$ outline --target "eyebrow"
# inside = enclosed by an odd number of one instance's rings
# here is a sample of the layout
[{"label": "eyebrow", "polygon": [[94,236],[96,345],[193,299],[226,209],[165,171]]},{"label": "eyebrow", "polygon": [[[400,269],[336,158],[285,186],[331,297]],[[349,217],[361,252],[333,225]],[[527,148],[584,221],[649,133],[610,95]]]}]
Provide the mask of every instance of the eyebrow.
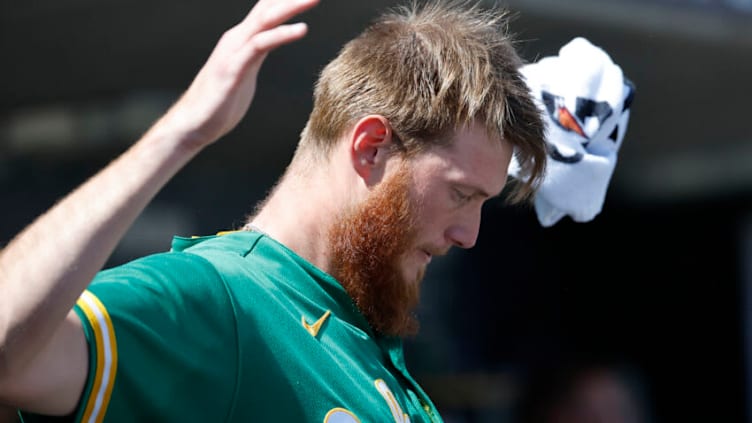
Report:
[{"label": "eyebrow", "polygon": [[478,195],[482,197],[486,200],[497,198],[501,196],[502,192],[494,195],[487,193],[486,191],[479,187],[465,183],[457,183],[457,185],[474,192],[473,195]]}]

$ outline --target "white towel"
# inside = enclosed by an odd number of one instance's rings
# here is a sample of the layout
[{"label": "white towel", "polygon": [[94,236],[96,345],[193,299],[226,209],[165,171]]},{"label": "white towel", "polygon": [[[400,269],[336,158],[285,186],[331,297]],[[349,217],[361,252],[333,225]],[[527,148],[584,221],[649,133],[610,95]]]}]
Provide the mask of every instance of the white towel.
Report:
[{"label": "white towel", "polygon": [[[545,57],[534,63],[523,66],[521,70],[543,113],[546,126],[546,142],[549,155],[547,171],[539,191],[534,200],[536,213],[541,226],[550,227],[567,215],[577,222],[585,222],[594,219],[601,211],[609,183],[616,164],[618,151],[625,135],[635,86],[624,76],[621,68],[613,62],[607,53],[584,38],[579,37],[572,40],[561,48],[558,56]],[[509,175],[516,176],[519,168],[514,159],[509,169]]]}]

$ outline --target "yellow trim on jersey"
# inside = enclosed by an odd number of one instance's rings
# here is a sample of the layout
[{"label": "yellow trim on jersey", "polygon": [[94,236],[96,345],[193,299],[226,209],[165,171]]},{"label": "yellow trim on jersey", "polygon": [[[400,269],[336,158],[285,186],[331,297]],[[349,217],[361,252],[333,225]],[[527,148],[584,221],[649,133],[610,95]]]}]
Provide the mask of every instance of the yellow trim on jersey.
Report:
[{"label": "yellow trim on jersey", "polygon": [[216,233],[216,236],[223,236],[234,233],[239,232],[241,231],[237,230],[227,230],[225,231],[220,231]]},{"label": "yellow trim on jersey", "polygon": [[88,397],[84,403],[86,407],[81,419],[82,423],[101,423],[106,413],[114,384],[117,367],[117,347],[113,325],[109,315],[105,307],[97,297],[89,291],[84,291],[77,303],[78,307],[83,311],[89,322],[94,338],[96,353],[96,366],[94,380]]}]

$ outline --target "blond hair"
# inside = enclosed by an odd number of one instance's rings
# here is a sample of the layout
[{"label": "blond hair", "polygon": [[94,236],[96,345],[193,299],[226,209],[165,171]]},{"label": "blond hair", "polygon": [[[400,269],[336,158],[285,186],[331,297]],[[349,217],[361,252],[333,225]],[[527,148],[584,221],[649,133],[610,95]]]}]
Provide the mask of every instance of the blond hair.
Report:
[{"label": "blond hair", "polygon": [[494,140],[503,137],[513,145],[522,176],[508,198],[515,202],[530,198],[540,181],[545,167],[545,153],[542,118],[519,71],[523,63],[508,32],[508,12],[502,9],[483,9],[479,6],[456,1],[442,2],[435,1],[396,8],[379,18],[362,33],[343,47],[338,56],[323,69],[315,87],[313,109],[302,135],[296,156],[305,150],[327,155],[346,130],[360,118],[370,114],[380,114],[387,118],[404,152],[415,153],[434,145],[449,144],[456,129],[475,120],[481,122]]}]

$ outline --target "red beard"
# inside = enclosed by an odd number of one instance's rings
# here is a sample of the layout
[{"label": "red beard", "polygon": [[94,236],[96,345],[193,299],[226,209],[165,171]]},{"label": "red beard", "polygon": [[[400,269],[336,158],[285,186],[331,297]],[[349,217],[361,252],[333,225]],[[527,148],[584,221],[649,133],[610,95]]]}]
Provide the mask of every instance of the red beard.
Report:
[{"label": "red beard", "polygon": [[406,280],[400,265],[405,255],[415,243],[415,205],[411,201],[409,193],[410,174],[405,166],[398,172],[375,188],[368,198],[354,210],[345,213],[332,228],[329,234],[329,240],[332,251],[331,273],[343,286],[375,331],[385,335],[402,337],[416,335],[419,323],[413,313],[419,302],[420,287],[423,271],[418,274],[415,280]]}]

